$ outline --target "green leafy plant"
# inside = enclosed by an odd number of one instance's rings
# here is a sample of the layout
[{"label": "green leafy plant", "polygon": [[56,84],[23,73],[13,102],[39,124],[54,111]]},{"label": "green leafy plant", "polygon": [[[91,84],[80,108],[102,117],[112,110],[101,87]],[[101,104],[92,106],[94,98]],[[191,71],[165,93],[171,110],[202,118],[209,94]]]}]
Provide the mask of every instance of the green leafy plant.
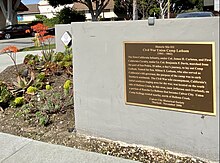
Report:
[{"label": "green leafy plant", "polygon": [[35,113],[37,119],[40,125],[46,126],[49,122],[49,116],[48,115],[43,113],[39,111]]},{"label": "green leafy plant", "polygon": [[0,107],[4,108],[4,107],[8,106],[13,97],[12,93],[9,91],[6,85],[7,84],[5,84],[2,82],[0,82]]},{"label": "green leafy plant", "polygon": [[11,104],[12,107],[16,107],[21,106],[23,105],[25,101],[24,97],[16,97],[12,103]]},{"label": "green leafy plant", "polygon": [[32,95],[34,95],[37,91],[38,89],[36,87],[30,86],[29,88],[28,86],[26,93]]},{"label": "green leafy plant", "polygon": [[72,82],[70,80],[66,80],[63,86],[64,89],[64,93],[66,96],[69,92],[71,87]]},{"label": "green leafy plant", "polygon": [[25,77],[17,76],[17,81],[12,83],[14,84],[13,85],[16,87],[15,90],[12,91],[12,92],[16,97],[19,93],[19,95],[25,93],[25,90],[33,84],[35,79],[35,75],[33,71],[31,71],[30,74],[30,78],[26,77],[28,76]]},{"label": "green leafy plant", "polygon": [[31,66],[29,67],[33,69],[34,67],[35,69],[37,62],[38,64],[40,60],[38,55],[29,54],[27,55],[26,55],[23,62],[24,62],[24,64]]},{"label": "green leafy plant", "polygon": [[59,66],[60,67],[66,71],[68,75],[69,74],[72,75],[72,66],[73,68],[72,61],[73,63],[72,59],[73,60],[72,48],[70,48],[66,46],[65,49],[65,50],[63,54],[63,58],[59,61],[57,63]]},{"label": "green leafy plant", "polygon": [[46,74],[43,72],[42,72],[38,74],[36,78],[36,81],[39,82],[43,82],[45,80]]},{"label": "green leafy plant", "polygon": [[50,85],[46,85],[46,90],[51,90],[52,88],[52,86]]},{"label": "green leafy plant", "polygon": [[62,61],[62,60],[64,57],[64,53],[62,52],[58,52],[54,54],[53,62],[58,62]]},{"label": "green leafy plant", "polygon": [[26,104],[22,105],[22,107],[20,109],[16,110],[15,115],[14,113],[15,117],[21,117],[22,116],[26,119],[30,119],[29,116],[30,111],[29,104]]},{"label": "green leafy plant", "polygon": [[33,85],[33,87],[35,87],[40,90],[43,89],[43,88],[45,84],[44,82],[35,82]]}]

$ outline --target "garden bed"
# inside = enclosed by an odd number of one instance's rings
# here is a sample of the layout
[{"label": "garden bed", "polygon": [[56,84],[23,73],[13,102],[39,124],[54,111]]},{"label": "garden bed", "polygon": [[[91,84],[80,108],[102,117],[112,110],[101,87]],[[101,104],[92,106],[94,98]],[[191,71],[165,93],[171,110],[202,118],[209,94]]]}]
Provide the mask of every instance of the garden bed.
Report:
[{"label": "garden bed", "polygon": [[[142,162],[165,162],[170,163],[174,162],[201,163],[205,163],[205,161],[195,158],[173,154],[167,151],[163,150],[159,150],[151,148],[146,148],[139,146],[124,144],[117,142],[78,134],[74,128],[74,110],[73,105],[67,105],[55,113],[50,113],[49,121],[46,125],[39,124],[39,120],[34,113],[23,114],[24,109],[20,107],[14,108],[8,107],[1,111],[0,112],[0,132],[9,133],[15,135],[29,138],[49,143],[62,145],[79,149],[96,152],[119,157],[135,160]],[[52,75],[47,78],[52,87],[52,93],[63,92],[63,84],[67,79],[72,80],[72,76],[67,74],[63,71],[56,75]],[[0,81],[11,82],[16,80],[16,70],[14,66],[10,66],[3,71],[0,75]],[[22,64],[17,66],[20,72],[26,69],[26,65]],[[72,88],[70,92],[73,92]]]}]

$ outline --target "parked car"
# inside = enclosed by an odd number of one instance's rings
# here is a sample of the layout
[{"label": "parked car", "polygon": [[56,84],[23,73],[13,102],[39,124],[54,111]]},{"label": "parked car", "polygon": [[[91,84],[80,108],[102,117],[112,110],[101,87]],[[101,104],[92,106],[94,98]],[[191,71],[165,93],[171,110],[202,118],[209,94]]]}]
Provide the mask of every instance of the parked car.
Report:
[{"label": "parked car", "polygon": [[24,36],[34,36],[34,34],[33,30],[32,30],[30,25],[24,24],[18,24],[14,25],[9,25],[1,29],[0,30],[0,38],[11,39],[9,38]]},{"label": "parked car", "polygon": [[47,31],[46,35],[55,35],[55,28],[48,28]]},{"label": "parked car", "polygon": [[182,13],[177,15],[176,18],[185,18],[200,17],[212,17],[215,15],[211,12],[190,12],[188,13]]}]

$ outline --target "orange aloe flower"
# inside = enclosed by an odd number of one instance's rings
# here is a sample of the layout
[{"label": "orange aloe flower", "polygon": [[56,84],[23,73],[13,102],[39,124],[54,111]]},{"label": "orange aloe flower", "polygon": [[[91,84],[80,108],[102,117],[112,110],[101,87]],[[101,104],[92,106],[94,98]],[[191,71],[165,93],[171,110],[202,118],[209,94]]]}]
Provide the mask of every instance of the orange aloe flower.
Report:
[{"label": "orange aloe flower", "polygon": [[40,35],[40,36],[44,36],[47,32],[45,31],[49,28],[48,27],[40,23],[37,24],[31,27],[33,30],[34,31]]},{"label": "orange aloe flower", "polygon": [[19,49],[15,46],[10,46],[6,47],[0,51],[3,53],[6,53],[11,52],[16,53],[18,50]]},{"label": "orange aloe flower", "polygon": [[25,29],[25,33],[30,33],[30,30],[28,28],[26,31]]},{"label": "orange aloe flower", "polygon": [[46,35],[48,36],[44,36],[38,39],[42,42],[45,42],[46,40],[50,40],[54,38],[55,38],[55,37],[51,35]]}]

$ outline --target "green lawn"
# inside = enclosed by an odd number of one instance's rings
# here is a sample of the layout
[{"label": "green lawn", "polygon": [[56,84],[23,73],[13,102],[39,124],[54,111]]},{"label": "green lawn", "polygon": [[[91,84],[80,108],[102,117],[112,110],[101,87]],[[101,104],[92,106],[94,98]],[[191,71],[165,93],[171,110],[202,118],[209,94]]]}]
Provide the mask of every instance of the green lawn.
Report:
[{"label": "green lawn", "polygon": [[[19,49],[19,52],[26,51],[31,51],[42,50],[42,47],[39,47],[33,46],[31,47],[30,47]],[[56,48],[55,44],[51,44],[50,47],[50,49],[55,49]],[[49,47],[47,44],[45,47],[44,45],[44,50],[49,48]]]}]

